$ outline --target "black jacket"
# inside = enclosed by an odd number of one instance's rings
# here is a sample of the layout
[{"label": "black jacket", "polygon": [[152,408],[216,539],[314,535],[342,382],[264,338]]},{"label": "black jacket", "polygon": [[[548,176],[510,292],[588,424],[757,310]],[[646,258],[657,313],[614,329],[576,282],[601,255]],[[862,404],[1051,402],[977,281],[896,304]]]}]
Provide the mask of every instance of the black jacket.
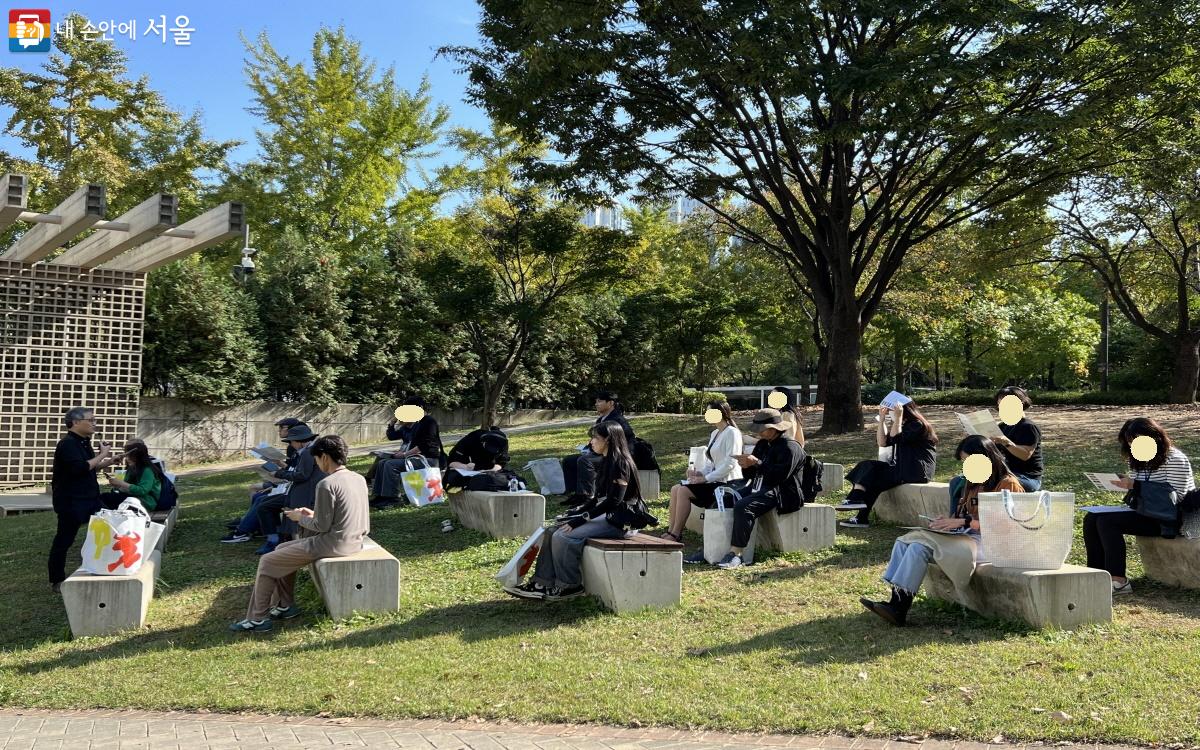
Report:
[{"label": "black jacket", "polygon": [[802,475],[805,452],[798,442],[780,435],[771,442],[761,438],[753,448],[751,455],[758,459],[761,463],[743,470],[743,476],[751,482],[750,486],[756,492],[775,492],[779,500],[778,513],[785,514],[799,510],[803,506]]},{"label": "black jacket", "polygon": [[[473,463],[477,470],[490,470],[494,464],[506,465],[508,459],[507,450],[508,440],[504,433],[496,427],[476,429],[464,436],[453,446],[448,455],[447,462]],[[487,440],[483,439],[486,434],[490,436]]]},{"label": "black jacket", "polygon": [[903,424],[900,433],[894,436],[889,435],[886,440],[887,446],[894,446],[894,456],[892,462],[895,466],[900,482],[905,484],[918,483],[928,483],[934,475],[936,463],[936,447],[929,439],[922,423],[910,419]]},{"label": "black jacket", "polygon": [[445,469],[446,462],[444,448],[440,436],[440,428],[435,418],[427,414],[414,425],[409,447],[419,449],[421,455],[429,461],[430,466],[438,466]]},{"label": "black jacket", "polygon": [[100,510],[100,491],[95,469],[89,469],[88,463],[97,456],[89,440],[69,431],[57,444],[54,453],[52,471],[52,505],[56,511],[65,511],[74,506],[80,506],[78,510]]},{"label": "black jacket", "polygon": [[596,420],[597,424],[602,422],[613,421],[619,423],[625,435],[628,445],[632,447],[635,434],[628,420],[619,408],[615,408],[614,410]]},{"label": "black jacket", "polygon": [[293,467],[279,470],[274,474],[277,478],[285,480],[291,483],[287,495],[288,507],[295,508],[304,507],[315,508],[316,490],[317,484],[327,476],[317,465],[310,449],[306,449],[298,453]]}]

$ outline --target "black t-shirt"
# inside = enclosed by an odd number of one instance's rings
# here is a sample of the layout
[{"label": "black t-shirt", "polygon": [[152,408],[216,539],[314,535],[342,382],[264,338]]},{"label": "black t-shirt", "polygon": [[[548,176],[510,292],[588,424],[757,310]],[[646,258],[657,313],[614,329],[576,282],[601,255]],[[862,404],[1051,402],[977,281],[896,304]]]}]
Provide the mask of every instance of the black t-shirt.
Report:
[{"label": "black t-shirt", "polygon": [[1023,417],[1019,422],[1013,425],[999,424],[1002,434],[1018,446],[1034,446],[1034,451],[1030,458],[1026,460],[1020,459],[1007,451],[1004,446],[998,446],[1004,454],[1008,465],[1012,472],[1030,478],[1040,478],[1044,470],[1044,465],[1041,447],[1041,431],[1033,422]]},{"label": "black t-shirt", "polygon": [[58,508],[71,503],[92,505],[99,503],[100,491],[95,470],[88,467],[88,462],[95,458],[95,452],[89,440],[69,431],[57,444],[54,455],[52,473],[52,498],[54,506]]}]

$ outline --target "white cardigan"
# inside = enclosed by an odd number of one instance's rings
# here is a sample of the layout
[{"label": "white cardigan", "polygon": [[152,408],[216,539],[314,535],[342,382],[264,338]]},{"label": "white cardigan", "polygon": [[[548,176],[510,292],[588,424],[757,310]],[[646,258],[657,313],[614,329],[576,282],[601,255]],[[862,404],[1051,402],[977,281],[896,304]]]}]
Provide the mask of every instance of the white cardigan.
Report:
[{"label": "white cardigan", "polygon": [[[705,483],[725,482],[742,479],[742,470],[734,458],[743,453],[742,437],[740,431],[732,425],[728,425],[722,430],[713,430],[710,436],[709,442],[711,446],[706,453],[704,469]],[[708,453],[712,456],[710,460]]]}]

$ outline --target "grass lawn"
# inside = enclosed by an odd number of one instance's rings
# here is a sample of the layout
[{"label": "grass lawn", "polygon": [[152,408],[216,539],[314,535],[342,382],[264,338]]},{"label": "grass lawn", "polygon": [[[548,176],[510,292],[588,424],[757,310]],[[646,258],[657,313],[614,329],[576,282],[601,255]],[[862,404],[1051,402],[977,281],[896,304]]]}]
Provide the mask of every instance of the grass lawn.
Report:
[{"label": "grass lawn", "polygon": [[[921,597],[912,611],[913,627],[894,630],[860,608],[858,596],[883,593],[878,578],[898,530],[885,526],[839,535],[835,547],[821,552],[768,556],[741,572],[685,569],[683,603],[678,609],[623,616],[611,615],[589,597],[556,604],[513,600],[491,579],[520,541],[495,541],[465,529],[439,533],[446,508],[396,509],[374,515],[372,536],[402,560],[402,603],[397,614],[334,623],[327,619],[311,582],[301,576],[298,599],[311,614],[264,636],[233,636],[224,627],[243,615],[256,562],[252,544],[220,545],[224,521],[242,512],[250,471],[180,481],[184,513],[173,537],[144,632],[71,641],[60,599],[45,584],[45,555],[55,524],[51,514],[0,519],[0,705],[32,707],[123,707],[378,716],[504,719],[888,735],[930,735],[978,738],[1200,743],[1200,593],[1175,590],[1143,579],[1132,547],[1134,595],[1117,600],[1113,624],[1069,632],[1035,632],[1020,624],[994,621]],[[1115,427],[1135,409],[1048,409],[1032,413],[1044,427],[1049,487],[1075,490],[1081,505],[1115,499],[1089,489],[1083,470],[1116,470]],[[703,440],[708,428],[697,418],[647,417],[634,426],[659,449],[665,488],[684,471],[684,449]],[[513,436],[514,463],[565,452],[584,438],[579,427]],[[824,460],[849,464],[875,453],[869,431],[859,435],[811,439],[810,450]],[[1200,457],[1200,442],[1193,437],[1196,412],[1160,411],[1188,454]],[[949,452],[959,436],[949,409],[928,409],[945,437],[938,480],[957,472]],[[1070,561],[1082,563],[1082,541],[1077,539]],[[665,495],[656,506],[665,521]]]}]

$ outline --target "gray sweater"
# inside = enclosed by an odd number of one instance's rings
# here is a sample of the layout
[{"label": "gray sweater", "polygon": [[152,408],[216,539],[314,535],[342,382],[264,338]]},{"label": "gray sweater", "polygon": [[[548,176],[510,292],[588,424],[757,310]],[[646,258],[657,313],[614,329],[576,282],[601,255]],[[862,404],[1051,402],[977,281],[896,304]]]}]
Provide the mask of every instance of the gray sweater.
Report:
[{"label": "gray sweater", "polygon": [[345,467],[328,475],[317,484],[314,514],[311,518],[304,518],[299,523],[309,534],[299,542],[314,558],[347,556],[361,551],[364,537],[370,533],[368,490],[365,480],[361,475]]}]

